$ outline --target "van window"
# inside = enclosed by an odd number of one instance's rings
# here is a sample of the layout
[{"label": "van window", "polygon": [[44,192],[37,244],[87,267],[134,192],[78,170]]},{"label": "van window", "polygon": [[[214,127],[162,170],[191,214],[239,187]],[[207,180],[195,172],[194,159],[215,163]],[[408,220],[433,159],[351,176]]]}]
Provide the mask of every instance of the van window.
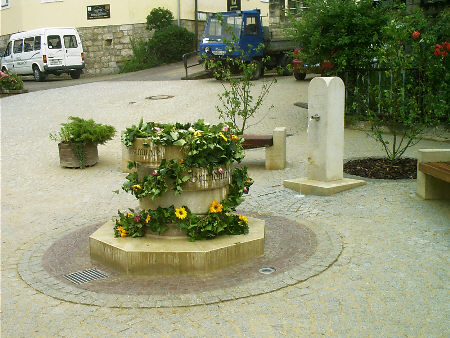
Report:
[{"label": "van window", "polygon": [[33,51],[34,39],[33,37],[29,38],[26,38],[24,41],[24,52],[26,52]]},{"label": "van window", "polygon": [[13,46],[13,53],[22,53],[23,47],[23,41],[22,39],[20,40],[15,40]]},{"label": "van window", "polygon": [[12,43],[11,41],[9,42],[8,43],[3,56],[6,57],[11,55],[11,49]]},{"label": "van window", "polygon": [[78,47],[76,37],[73,35],[66,35],[62,38],[64,38],[64,44],[65,48],[76,48]]},{"label": "van window", "polygon": [[36,36],[34,42],[34,50],[40,50],[41,48],[41,36]]},{"label": "van window", "polygon": [[254,35],[254,36],[258,35],[258,22],[256,18],[257,17],[247,17],[246,24],[246,35]]},{"label": "van window", "polygon": [[61,49],[62,47],[61,43],[61,39],[59,35],[49,35],[47,38],[48,47],[51,49]]}]

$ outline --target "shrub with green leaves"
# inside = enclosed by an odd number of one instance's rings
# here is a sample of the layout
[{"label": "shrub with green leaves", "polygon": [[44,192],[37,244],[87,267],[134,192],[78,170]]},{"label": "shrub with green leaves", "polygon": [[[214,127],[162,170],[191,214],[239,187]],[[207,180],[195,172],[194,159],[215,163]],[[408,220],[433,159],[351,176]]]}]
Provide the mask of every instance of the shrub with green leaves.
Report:
[{"label": "shrub with green leaves", "polygon": [[93,119],[86,120],[79,117],[70,116],[69,118],[70,122],[61,124],[61,130],[56,134],[50,134],[50,138],[55,141],[58,142],[73,144],[82,144],[84,145],[89,143],[98,144],[103,144],[114,137],[116,131],[114,127],[110,125],[95,123]]},{"label": "shrub with green leaves", "polygon": [[13,90],[19,90],[23,89],[23,82],[21,76],[8,72],[9,71],[4,72],[0,71],[0,89]]},{"label": "shrub with green leaves", "polygon": [[161,63],[157,58],[153,50],[150,45],[150,40],[143,39],[132,39],[131,43],[133,54],[130,60],[125,61],[119,71],[121,73],[132,72],[145,69],[151,68],[161,64]]},{"label": "shrub with green leaves", "polygon": [[304,6],[308,8],[289,15],[288,33],[301,47],[299,57],[308,65],[322,64],[326,60],[335,66],[333,70],[335,74],[351,67],[363,68],[371,65],[374,54],[374,49],[380,42],[380,30],[387,22],[389,18],[388,12],[389,6],[381,6],[373,7],[373,0],[363,0],[359,1],[349,0],[304,0]]},{"label": "shrub with green leaves", "polygon": [[170,10],[160,7],[151,10],[150,14],[147,16],[146,21],[146,28],[149,30],[153,30],[157,31],[165,28],[171,25],[174,19],[172,12]]},{"label": "shrub with green leaves", "polygon": [[174,25],[170,25],[155,32],[152,38],[149,42],[150,48],[153,52],[158,60],[166,63],[178,61],[182,60],[182,55],[194,50],[194,45],[195,37],[194,33],[188,31],[186,28]]}]

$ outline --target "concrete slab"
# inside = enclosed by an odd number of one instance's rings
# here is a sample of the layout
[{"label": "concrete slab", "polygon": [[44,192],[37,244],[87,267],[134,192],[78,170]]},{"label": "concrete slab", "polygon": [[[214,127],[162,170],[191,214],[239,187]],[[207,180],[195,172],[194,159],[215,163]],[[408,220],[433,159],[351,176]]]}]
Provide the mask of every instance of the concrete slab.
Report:
[{"label": "concrete slab", "polygon": [[298,178],[300,179],[284,180],[283,185],[288,188],[306,195],[311,195],[328,196],[366,184],[366,182],[362,180],[351,179],[345,178],[341,180],[332,181],[328,182],[312,180],[305,178]]}]

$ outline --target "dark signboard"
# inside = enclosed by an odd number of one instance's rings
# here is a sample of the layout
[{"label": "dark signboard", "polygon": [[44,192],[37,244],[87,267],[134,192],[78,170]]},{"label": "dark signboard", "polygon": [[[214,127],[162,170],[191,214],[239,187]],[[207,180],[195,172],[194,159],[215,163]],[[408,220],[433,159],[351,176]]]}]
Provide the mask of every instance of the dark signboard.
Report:
[{"label": "dark signboard", "polygon": [[241,10],[241,0],[227,0],[227,11],[230,11]]},{"label": "dark signboard", "polygon": [[87,18],[88,20],[93,19],[97,19],[110,18],[110,6],[111,5],[108,4],[104,5],[97,5],[87,6]]}]

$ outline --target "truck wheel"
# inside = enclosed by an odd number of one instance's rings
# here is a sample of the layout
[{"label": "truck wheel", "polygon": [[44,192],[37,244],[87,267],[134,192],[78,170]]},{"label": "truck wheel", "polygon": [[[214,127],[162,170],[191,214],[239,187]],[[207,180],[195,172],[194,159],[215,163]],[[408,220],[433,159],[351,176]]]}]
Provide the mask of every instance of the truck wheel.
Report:
[{"label": "truck wheel", "polygon": [[41,72],[38,66],[34,66],[33,69],[33,74],[35,81],[40,82],[44,81],[47,76],[48,75],[42,72]]},{"label": "truck wheel", "polygon": [[287,76],[291,76],[293,72],[290,68],[289,70],[289,65],[291,64],[292,60],[293,59],[285,54],[283,54],[280,58],[279,62],[280,70],[280,75]]},{"label": "truck wheel", "polygon": [[261,61],[257,60],[253,61],[253,63],[254,65],[255,63],[255,68],[252,75],[252,80],[258,80],[263,74],[263,65]]},{"label": "truck wheel", "polygon": [[79,70],[76,70],[72,71],[69,73],[72,79],[79,79],[81,74],[81,71]]},{"label": "truck wheel", "polygon": [[306,76],[306,73],[302,73],[294,72],[294,76],[296,80],[304,80]]}]

